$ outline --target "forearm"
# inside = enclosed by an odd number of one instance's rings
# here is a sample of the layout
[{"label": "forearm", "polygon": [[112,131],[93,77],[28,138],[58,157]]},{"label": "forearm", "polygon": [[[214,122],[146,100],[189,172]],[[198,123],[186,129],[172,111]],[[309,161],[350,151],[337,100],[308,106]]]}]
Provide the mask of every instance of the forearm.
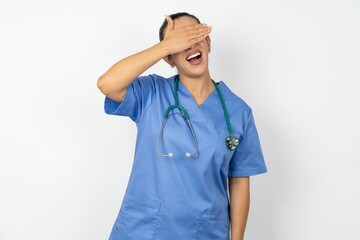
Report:
[{"label": "forearm", "polygon": [[174,22],[168,15],[166,18],[168,25],[164,33],[164,39],[160,42],[152,47],[123,59],[116,63],[100,77],[97,84],[100,90],[107,96],[118,102],[122,101],[125,96],[127,86],[146,70],[165,57],[170,64],[168,56],[185,50],[206,38],[211,31],[211,28],[204,24],[195,24],[174,29]]},{"label": "forearm", "polygon": [[231,240],[243,240],[247,221],[249,211],[250,199],[250,188],[249,177],[245,177],[243,178],[229,178],[230,203],[231,230]]},{"label": "forearm", "polygon": [[168,55],[168,51],[162,42],[161,42],[145,50],[132,55],[121,60],[116,63],[99,78],[98,82],[98,86],[101,91],[107,96],[115,100],[122,100],[125,95],[125,91],[128,85],[130,85],[137,77],[164,57]]}]

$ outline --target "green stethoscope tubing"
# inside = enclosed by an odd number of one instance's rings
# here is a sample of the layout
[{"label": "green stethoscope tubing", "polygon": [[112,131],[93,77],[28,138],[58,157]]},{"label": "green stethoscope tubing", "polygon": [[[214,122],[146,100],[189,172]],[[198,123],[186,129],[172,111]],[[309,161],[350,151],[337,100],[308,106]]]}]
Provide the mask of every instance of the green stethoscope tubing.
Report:
[{"label": "green stethoscope tubing", "polygon": [[[158,149],[161,156],[166,157],[173,157],[173,153],[163,154],[161,150],[161,143],[163,139],[163,134],[166,123],[170,116],[171,116],[170,111],[174,109],[179,109],[192,134],[195,144],[196,149],[195,153],[191,154],[187,152],[185,157],[197,157],[199,151],[197,138],[188,114],[185,108],[180,105],[179,104],[178,90],[179,76],[177,75],[174,82],[174,96],[175,104],[169,106],[165,112],[161,130],[158,141]],[[229,135],[225,140],[225,144],[229,150],[235,150],[239,143],[239,139],[234,136],[229,117],[226,105],[221,91],[217,84],[212,80],[213,83],[219,96],[220,101],[222,106],[226,122],[229,134]]]}]

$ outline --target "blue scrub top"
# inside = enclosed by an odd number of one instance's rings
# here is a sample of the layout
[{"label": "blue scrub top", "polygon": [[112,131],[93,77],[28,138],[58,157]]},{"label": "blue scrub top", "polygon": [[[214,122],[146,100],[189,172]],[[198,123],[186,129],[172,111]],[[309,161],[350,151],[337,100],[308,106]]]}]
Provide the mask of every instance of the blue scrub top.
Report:
[{"label": "blue scrub top", "polygon": [[179,104],[187,110],[199,143],[199,154],[197,158],[184,156],[187,152],[194,153],[196,149],[194,140],[189,129],[178,110],[174,110],[165,127],[162,145],[162,152],[167,153],[172,152],[174,157],[160,157],[157,146],[157,142],[166,109],[174,103],[174,84],[175,76],[168,78],[153,74],[153,75],[138,77],[127,89],[126,95],[122,103],[118,103],[109,98],[105,98],[105,113],[130,117],[136,124],[138,130],[134,160],[131,174],[121,208],[111,233],[110,240],[143,240],[152,239],[167,240],[171,239],[192,240],[228,240],[230,223],[227,178],[250,176],[267,172],[251,108],[222,82],[218,83],[228,109],[230,121],[235,136],[242,140],[235,151],[228,150],[225,144],[225,139],[229,134],[220,100],[216,89],[211,93],[203,104],[199,107],[190,93],[180,81],[178,86]]}]

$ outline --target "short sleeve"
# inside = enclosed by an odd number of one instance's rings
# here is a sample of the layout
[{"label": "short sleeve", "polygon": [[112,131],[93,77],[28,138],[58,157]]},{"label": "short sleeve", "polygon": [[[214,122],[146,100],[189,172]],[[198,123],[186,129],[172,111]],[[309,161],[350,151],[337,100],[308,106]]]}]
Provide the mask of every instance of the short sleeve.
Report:
[{"label": "short sleeve", "polygon": [[255,175],[267,172],[267,170],[264,159],[257,130],[255,124],[254,118],[251,110],[244,126],[244,130],[242,138],[230,162],[228,177],[242,177]]},{"label": "short sleeve", "polygon": [[153,74],[148,76],[141,76],[136,79],[128,86],[126,90],[126,94],[124,100],[120,103],[113,100],[107,97],[106,96],[105,101],[104,108],[106,113],[112,115],[126,116],[130,117],[133,121],[138,122],[141,117],[142,113],[151,105],[153,100],[156,93],[156,89],[155,84],[156,78]]}]

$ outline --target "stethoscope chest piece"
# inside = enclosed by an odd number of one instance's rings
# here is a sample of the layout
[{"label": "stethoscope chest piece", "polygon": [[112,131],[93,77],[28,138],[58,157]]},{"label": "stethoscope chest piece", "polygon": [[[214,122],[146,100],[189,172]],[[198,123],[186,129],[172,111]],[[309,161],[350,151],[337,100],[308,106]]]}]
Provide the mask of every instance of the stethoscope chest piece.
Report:
[{"label": "stethoscope chest piece", "polygon": [[236,148],[239,144],[239,139],[232,135],[231,135],[227,137],[225,141],[226,145],[229,150],[235,150]]}]

